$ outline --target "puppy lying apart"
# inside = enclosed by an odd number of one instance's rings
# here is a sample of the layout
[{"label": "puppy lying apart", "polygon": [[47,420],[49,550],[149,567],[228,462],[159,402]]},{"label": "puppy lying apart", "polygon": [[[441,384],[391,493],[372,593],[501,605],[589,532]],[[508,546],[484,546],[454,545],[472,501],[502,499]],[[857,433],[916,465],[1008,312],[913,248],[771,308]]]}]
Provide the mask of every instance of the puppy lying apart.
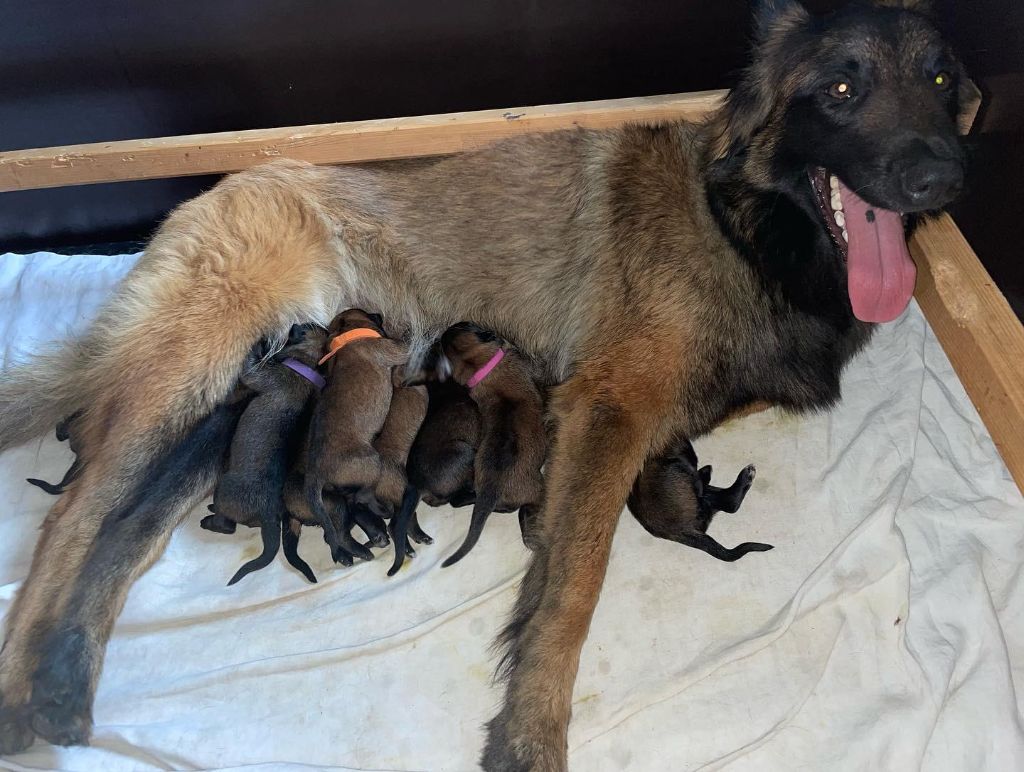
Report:
[{"label": "puppy lying apart", "polygon": [[[475,496],[469,531],[462,545],[441,566],[450,566],[462,559],[476,544],[490,514],[495,511],[510,512],[518,510],[527,543],[527,522],[542,500],[544,487],[541,471],[545,459],[547,446],[543,415],[543,399],[534,379],[530,363],[511,347],[492,333],[469,323],[460,323],[447,330],[441,339],[438,369],[450,371],[453,382],[468,389],[480,416],[478,448],[474,456],[472,482]],[[464,483],[452,493],[464,494]],[[454,475],[457,485],[464,476]]]},{"label": "puppy lying apart", "polygon": [[61,442],[68,441],[71,451],[77,456],[62,478],[60,482],[55,484],[36,478],[27,478],[26,481],[52,495],[61,495],[66,488],[82,471],[82,466],[78,456],[78,446],[71,432],[71,425],[79,413],[75,413],[57,424],[55,433],[57,440]]},{"label": "puppy lying apart", "polygon": [[249,573],[267,566],[274,559],[283,540],[286,559],[313,583],[317,581],[309,565],[298,556],[296,532],[290,529],[284,505],[283,490],[288,469],[302,435],[310,399],[325,383],[316,369],[327,335],[322,329],[297,326],[292,328],[287,345],[270,360],[261,363],[263,348],[259,343],[250,356],[253,361],[240,378],[240,385],[253,394],[241,415],[231,443],[226,470],[217,483],[210,515],[201,520],[202,528],[223,533],[233,533],[237,524],[261,528],[263,547],[262,554],[240,567],[228,584],[234,584]]},{"label": "puppy lying apart", "polygon": [[711,467],[697,468],[697,458],[691,442],[679,436],[664,455],[649,460],[635,483],[627,503],[629,510],[647,531],[658,538],[671,540],[699,549],[720,560],[732,562],[750,552],[761,552],[773,549],[772,545],[748,542],[728,550],[705,532],[717,511],[733,513],[738,510],[754,479],[756,469],[751,465],[743,469],[729,488],[721,489],[710,485]]},{"label": "puppy lying apart", "polygon": [[[350,531],[355,515],[350,509],[350,501],[379,509],[374,514],[394,516],[407,523],[415,506],[415,491],[398,499],[377,500],[377,487],[384,473],[385,463],[375,442],[383,432],[391,407],[393,392],[393,369],[406,363],[408,355],[406,345],[385,337],[380,317],[357,309],[350,309],[336,316],[329,329],[330,351],[320,362],[326,362],[326,385],[314,405],[305,447],[303,491],[306,513],[290,509],[297,517],[310,516],[323,527],[334,561],[351,564],[348,555],[372,559],[373,553],[353,538]],[[335,493],[333,510],[329,513],[324,498]],[[404,558],[404,538],[395,548]],[[401,435],[402,426],[393,429]]]}]

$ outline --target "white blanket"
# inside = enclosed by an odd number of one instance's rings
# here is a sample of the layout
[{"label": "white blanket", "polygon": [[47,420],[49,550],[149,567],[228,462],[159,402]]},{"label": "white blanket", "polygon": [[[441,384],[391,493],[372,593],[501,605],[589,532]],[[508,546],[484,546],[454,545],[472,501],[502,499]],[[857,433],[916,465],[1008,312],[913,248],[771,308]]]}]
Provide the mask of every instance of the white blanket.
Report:
[{"label": "white blanket", "polygon": [[[727,546],[746,540],[773,543],[776,549],[727,564],[672,542],[654,540],[626,514],[616,536],[608,578],[582,658],[569,741],[573,770],[1005,770],[1024,769],[1024,734],[1017,691],[1024,676],[1024,597],[1018,579],[1024,542],[1024,503],[971,404],[916,305],[899,320],[883,327],[843,377],[844,403],[829,415],[795,418],[769,412],[729,425],[696,445],[702,463],[714,463],[715,483],[726,484],[747,462],[757,463],[758,477],[740,513],[719,516],[710,530]],[[393,580],[384,576],[390,556],[348,569],[331,566],[319,534],[307,533],[301,548],[321,580],[311,586],[281,560],[230,588],[225,581],[260,548],[254,529],[229,538],[199,529],[200,510],[176,533],[165,556],[135,585],[113,633],[97,695],[92,747],[62,749],[39,743],[0,764],[13,769],[226,769],[473,770],[482,742],[481,724],[499,705],[489,645],[510,607],[528,555],[519,540],[515,516],[494,516],[476,550],[458,566],[442,570],[439,563],[462,540],[469,512],[421,507],[422,523],[437,540]],[[34,256],[0,256],[0,333],[6,362],[41,349],[84,325],[135,258]],[[23,481],[28,475],[58,480],[72,457],[51,435],[0,457],[0,614],[5,613],[27,572],[39,523],[54,499]]]}]

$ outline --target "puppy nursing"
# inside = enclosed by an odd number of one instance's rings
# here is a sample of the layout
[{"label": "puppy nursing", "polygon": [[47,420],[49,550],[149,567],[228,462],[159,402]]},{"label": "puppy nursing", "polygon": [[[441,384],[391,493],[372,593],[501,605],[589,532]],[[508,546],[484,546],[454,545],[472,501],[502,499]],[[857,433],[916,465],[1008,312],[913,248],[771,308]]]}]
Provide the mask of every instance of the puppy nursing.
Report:
[{"label": "puppy nursing", "polygon": [[[211,510],[215,513],[204,518],[201,524],[205,529],[231,534],[238,524],[261,528],[263,547],[261,555],[243,565],[228,583],[233,584],[249,573],[267,566],[278,552],[287,520],[283,495],[285,481],[301,432],[310,399],[325,383],[315,369],[326,337],[323,331],[294,326],[284,349],[269,361],[263,363],[260,343],[251,354],[249,366],[240,378],[240,385],[252,395],[240,418],[231,443],[226,471],[218,481]],[[298,555],[289,540],[285,557],[311,581],[316,581],[313,571]]]}]

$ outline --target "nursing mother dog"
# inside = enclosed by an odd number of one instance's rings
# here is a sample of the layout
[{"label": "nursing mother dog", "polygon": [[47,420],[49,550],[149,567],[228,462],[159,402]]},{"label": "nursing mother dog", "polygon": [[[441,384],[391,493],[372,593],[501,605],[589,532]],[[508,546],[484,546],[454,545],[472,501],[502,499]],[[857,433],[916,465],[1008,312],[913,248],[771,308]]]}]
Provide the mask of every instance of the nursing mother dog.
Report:
[{"label": "nursing mother dog", "polygon": [[520,136],[479,151],[413,166],[321,168],[284,160],[234,175],[172,213],[92,327],[61,351],[5,373],[0,388],[0,437],[5,448],[48,432],[64,417],[82,411],[71,426],[83,469],[48,516],[28,576],[8,614],[0,674],[0,752],[12,753],[38,738],[58,745],[89,742],[92,702],[108,638],[130,585],[159,556],[172,530],[210,489],[234,421],[225,402],[251,346],[264,335],[284,341],[292,323],[328,322],[341,308],[358,307],[382,313],[388,335],[404,337],[419,354],[450,325],[465,320],[490,329],[542,363],[557,423],[539,542],[501,641],[506,689],[502,709],[486,724],[485,770],[565,770],[572,690],[580,653],[601,588],[615,526],[634,480],[648,457],[660,453],[673,436],[699,437],[740,407],[760,399],[798,412],[835,405],[843,366],[868,340],[873,325],[897,318],[911,298],[916,273],[905,243],[905,228],[954,199],[964,180],[957,120],[977,93],[919,3],[857,4],[817,19],[792,0],[773,0],[757,7],[752,63],[723,107],[706,121]]}]

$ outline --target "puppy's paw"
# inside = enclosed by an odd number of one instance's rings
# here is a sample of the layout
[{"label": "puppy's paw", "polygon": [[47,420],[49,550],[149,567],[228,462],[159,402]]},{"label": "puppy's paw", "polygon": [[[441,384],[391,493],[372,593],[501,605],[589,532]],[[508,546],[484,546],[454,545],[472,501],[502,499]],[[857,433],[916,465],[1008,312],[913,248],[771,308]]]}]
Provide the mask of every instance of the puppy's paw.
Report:
[{"label": "puppy's paw", "polygon": [[4,756],[18,753],[30,747],[36,737],[30,726],[27,711],[23,708],[14,708],[0,707],[0,756]]},{"label": "puppy's paw", "polygon": [[743,469],[737,477],[735,484],[739,484],[742,492],[741,496],[745,496],[749,490],[756,476],[756,468],[752,463]]}]

